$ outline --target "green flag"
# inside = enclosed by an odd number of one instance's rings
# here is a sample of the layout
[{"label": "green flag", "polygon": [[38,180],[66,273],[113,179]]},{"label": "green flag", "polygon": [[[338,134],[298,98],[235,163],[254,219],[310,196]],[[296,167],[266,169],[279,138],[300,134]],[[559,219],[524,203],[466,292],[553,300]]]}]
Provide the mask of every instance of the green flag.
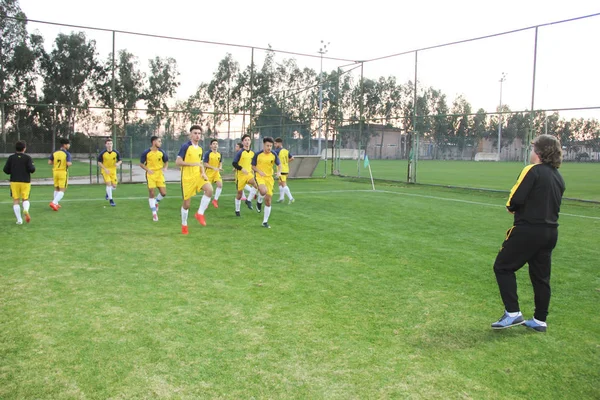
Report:
[{"label": "green flag", "polygon": [[365,153],[364,160],[364,168],[367,168],[368,167],[370,163],[369,164],[369,159],[367,155]]}]

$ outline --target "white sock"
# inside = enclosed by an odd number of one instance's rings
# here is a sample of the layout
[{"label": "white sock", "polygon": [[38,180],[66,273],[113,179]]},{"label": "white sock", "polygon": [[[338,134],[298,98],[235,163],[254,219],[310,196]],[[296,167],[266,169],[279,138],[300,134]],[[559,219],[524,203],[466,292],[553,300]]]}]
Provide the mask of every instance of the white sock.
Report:
[{"label": "white sock", "polygon": [[247,198],[246,194],[244,190],[242,190],[242,197],[247,199]]},{"label": "white sock", "polygon": [[264,197],[265,196],[263,196],[259,193],[258,192],[257,198],[257,202],[259,203],[263,203]]},{"label": "white sock", "polygon": [[17,222],[22,223],[21,210],[20,205],[16,204],[17,205],[13,205],[13,209],[16,217],[17,218]]},{"label": "white sock", "polygon": [[24,200],[23,203],[23,208],[26,214],[27,213],[29,212],[30,204],[29,200]]},{"label": "white sock", "polygon": [[214,199],[217,200],[218,200],[222,192],[222,188],[221,187],[217,187],[215,193]]},{"label": "white sock", "polygon": [[60,191],[58,191],[53,201],[54,204],[58,205],[60,201],[64,196],[64,192]]},{"label": "white sock", "polygon": [[512,318],[516,317],[522,314],[521,313],[520,311],[517,312],[507,312],[508,316]]},{"label": "white sock", "polygon": [[286,186],[285,189],[285,194],[287,194],[287,195],[290,200],[293,200],[293,197],[290,191],[289,186]]},{"label": "white sock", "polygon": [[187,226],[187,222],[189,210],[185,210],[182,206],[181,211],[181,216],[182,224],[183,226]]},{"label": "white sock", "polygon": [[252,187],[249,192],[249,194],[247,198],[250,201],[252,201],[254,198],[257,192],[257,190],[253,187]]},{"label": "white sock", "polygon": [[149,205],[151,210],[153,214],[156,213],[156,199],[154,198],[149,198]]},{"label": "white sock", "polygon": [[241,198],[239,201],[236,197],[235,202],[235,210],[236,212],[240,212],[241,202]]},{"label": "white sock", "polygon": [[110,201],[111,199],[112,201],[112,186],[106,186],[106,193]]},{"label": "white sock", "polygon": [[249,192],[251,191],[253,187],[247,184],[246,184],[244,188],[244,190]]},{"label": "white sock", "polygon": [[164,197],[163,195],[159,193],[156,198],[156,199],[159,203]]},{"label": "white sock", "polygon": [[285,187],[279,187],[279,200],[282,201],[284,200],[284,197],[286,193]]},{"label": "white sock", "polygon": [[56,191],[56,189],[53,193],[53,199],[57,197],[56,196],[59,191]]},{"label": "white sock", "polygon": [[536,320],[538,319],[534,318],[533,318],[534,322],[535,322],[540,325],[543,326],[545,326],[546,328],[547,324],[545,321]]},{"label": "white sock", "polygon": [[200,215],[204,215],[204,213],[210,203],[211,198],[205,195],[203,195],[201,200],[200,207],[199,206],[198,212]]},{"label": "white sock", "polygon": [[263,223],[269,222],[268,221],[270,214],[271,210],[271,206],[265,206],[264,209],[263,213],[264,213],[263,219]]}]

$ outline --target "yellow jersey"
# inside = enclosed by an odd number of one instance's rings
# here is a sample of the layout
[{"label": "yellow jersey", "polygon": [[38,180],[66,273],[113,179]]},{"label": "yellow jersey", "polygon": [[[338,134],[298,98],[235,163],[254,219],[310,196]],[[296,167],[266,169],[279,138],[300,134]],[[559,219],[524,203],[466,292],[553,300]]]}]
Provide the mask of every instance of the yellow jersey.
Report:
[{"label": "yellow jersey", "polygon": [[232,164],[239,172],[243,168],[250,172],[252,171],[251,167],[252,165],[252,161],[255,155],[252,150],[247,150],[243,149],[238,151],[235,156]]},{"label": "yellow jersey", "polygon": [[141,155],[140,159],[140,163],[146,165],[147,168],[154,171],[162,170],[166,162],[168,162],[168,157],[166,153],[161,149],[154,151],[151,149],[146,149]]},{"label": "yellow jersey", "polygon": [[280,165],[280,160],[276,153],[273,152],[267,153],[261,151],[256,153],[252,160],[252,166],[254,166],[259,170],[263,172],[267,177],[273,177],[273,169],[274,165]]},{"label": "yellow jersey", "polygon": [[66,162],[71,162],[71,154],[67,150],[63,149],[59,149],[52,154],[49,159],[53,161],[53,171],[67,171],[68,167]]},{"label": "yellow jersey", "polygon": [[116,167],[116,163],[121,160],[121,158],[119,152],[115,150],[108,152],[107,150],[103,150],[99,155],[97,161],[103,164],[105,168],[110,169],[115,169]]},{"label": "yellow jersey", "polygon": [[277,155],[279,157],[281,165],[281,174],[285,174],[289,173],[289,159],[294,157],[293,156],[287,149],[283,148],[277,150],[273,150]]},{"label": "yellow jersey", "polygon": [[[191,141],[189,141],[182,145],[177,156],[181,157],[184,162],[191,163],[201,163],[202,159],[203,151],[201,146],[197,145],[193,145]],[[181,166],[181,174],[182,180],[191,179],[195,179],[201,175],[201,170],[200,166]]]}]

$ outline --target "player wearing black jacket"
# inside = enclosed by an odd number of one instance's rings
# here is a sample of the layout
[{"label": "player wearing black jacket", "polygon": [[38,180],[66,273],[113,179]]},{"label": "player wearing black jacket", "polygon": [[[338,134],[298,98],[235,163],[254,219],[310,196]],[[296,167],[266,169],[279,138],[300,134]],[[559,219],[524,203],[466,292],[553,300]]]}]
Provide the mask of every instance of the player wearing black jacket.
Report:
[{"label": "player wearing black jacket", "polygon": [[18,141],[15,146],[16,152],[8,158],[3,169],[4,173],[10,175],[10,189],[13,200],[13,209],[19,225],[23,223],[20,206],[20,199],[22,199],[25,219],[28,224],[31,219],[29,213],[30,204],[29,199],[31,183],[31,173],[35,172],[35,167],[33,161],[29,155],[25,154],[26,144],[24,141]]},{"label": "player wearing black jacket", "polygon": [[[505,310],[504,315],[496,322],[492,324],[492,329],[501,329],[523,324],[540,332],[546,331],[547,326],[546,322],[551,292],[550,288],[551,258],[552,252],[556,245],[558,236],[558,219],[562,197],[565,190],[565,183],[558,170],[562,161],[562,150],[558,139],[550,135],[541,135],[532,142],[533,148],[530,158],[531,164],[525,167],[520,174],[516,183],[512,189],[506,205],[508,212],[514,214],[514,225],[509,230],[494,263],[494,270]],[[516,271],[523,267],[526,262],[529,266],[529,273],[534,291],[535,312],[533,319],[525,321],[520,311],[517,292]]]}]

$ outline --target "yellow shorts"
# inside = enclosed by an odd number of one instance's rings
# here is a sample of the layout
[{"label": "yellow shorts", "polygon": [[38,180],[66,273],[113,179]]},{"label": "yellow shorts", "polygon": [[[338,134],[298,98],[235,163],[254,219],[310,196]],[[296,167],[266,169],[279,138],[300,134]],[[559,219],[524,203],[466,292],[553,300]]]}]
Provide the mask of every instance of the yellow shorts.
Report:
[{"label": "yellow shorts", "polygon": [[255,178],[254,177],[253,173],[244,174],[244,173],[238,170],[236,174],[237,190],[243,190],[246,185],[249,184],[250,179],[251,180]]},{"label": "yellow shorts", "polygon": [[24,200],[28,200],[30,194],[31,184],[23,182],[10,182],[10,187],[11,197],[15,200],[23,199]]},{"label": "yellow shorts", "polygon": [[267,190],[266,194],[272,196],[273,194],[274,178],[271,176],[266,176],[264,177],[257,174],[256,179],[258,186],[262,185],[266,186]]},{"label": "yellow shorts", "polygon": [[286,182],[287,180],[287,175],[289,174],[285,173],[286,174],[282,173],[279,178],[279,182]]},{"label": "yellow shorts", "polygon": [[110,169],[109,167],[109,174],[105,174],[104,169],[101,169],[102,176],[106,184],[111,184],[116,186],[118,182],[117,173],[116,167],[115,169]]},{"label": "yellow shorts", "polygon": [[188,200],[201,191],[203,186],[209,182],[205,180],[200,176],[196,178],[190,179],[189,178],[181,181],[182,195],[184,200]]},{"label": "yellow shorts", "polygon": [[150,174],[146,173],[147,183],[147,185],[149,189],[160,188],[166,187],[165,180],[165,178],[162,170],[154,170],[154,174]]},{"label": "yellow shorts", "polygon": [[57,187],[63,189],[67,187],[68,185],[68,171],[53,171],[54,187]]},{"label": "yellow shorts", "polygon": [[212,184],[222,180],[222,178],[219,171],[216,171],[207,169],[206,172],[206,174],[208,178],[208,182]]}]

